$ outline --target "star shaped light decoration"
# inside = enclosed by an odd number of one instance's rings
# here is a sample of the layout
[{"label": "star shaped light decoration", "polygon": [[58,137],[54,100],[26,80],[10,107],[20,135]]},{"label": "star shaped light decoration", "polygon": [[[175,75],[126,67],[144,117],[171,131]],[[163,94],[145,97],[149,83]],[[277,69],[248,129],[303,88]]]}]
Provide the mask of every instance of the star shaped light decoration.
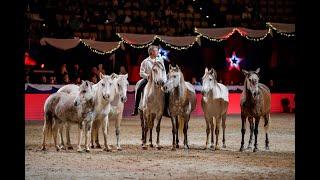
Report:
[{"label": "star shaped light decoration", "polygon": [[239,70],[240,70],[239,63],[241,62],[242,58],[237,57],[235,52],[234,50],[231,57],[227,57],[226,59],[229,64],[229,70],[233,69],[234,68],[238,69]]},{"label": "star shaped light decoration", "polygon": [[168,55],[169,51],[170,50],[166,50],[161,47],[159,49],[159,55],[157,55],[165,60],[169,61]]}]

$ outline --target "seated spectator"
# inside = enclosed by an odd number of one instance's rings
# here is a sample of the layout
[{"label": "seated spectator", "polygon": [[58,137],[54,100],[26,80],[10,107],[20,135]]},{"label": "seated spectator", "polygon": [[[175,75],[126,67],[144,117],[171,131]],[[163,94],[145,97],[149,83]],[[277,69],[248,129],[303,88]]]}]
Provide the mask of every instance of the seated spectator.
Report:
[{"label": "seated spectator", "polygon": [[101,74],[100,73],[100,72],[105,75],[106,74],[104,68],[103,69],[103,64],[99,64],[98,67],[97,71],[97,75]]},{"label": "seated spectator", "polygon": [[47,80],[46,76],[43,75],[41,78],[40,83],[43,84],[47,84]]},{"label": "seated spectator", "polygon": [[90,79],[90,81],[94,83],[95,85],[98,81],[98,79],[97,75],[92,75]]},{"label": "seated spectator", "polygon": [[30,77],[31,76],[27,75],[25,77],[25,83],[30,83]]},{"label": "seated spectator", "polygon": [[72,71],[71,69],[69,74],[71,82],[74,83],[76,82],[77,78],[80,78],[81,80],[82,75],[82,71],[79,66],[79,64],[74,64]]},{"label": "seated spectator", "polygon": [[56,84],[56,80],[55,76],[50,76],[49,80],[49,84]]},{"label": "seated spectator", "polygon": [[192,77],[191,84],[194,85],[201,85],[201,83],[197,81],[196,77]]},{"label": "seated spectator", "polygon": [[63,81],[62,84],[69,84],[70,83],[69,79],[69,75],[67,74],[66,73],[63,77]]},{"label": "seated spectator", "polygon": [[67,67],[67,65],[66,64],[62,64],[57,75],[57,80],[59,84],[63,84],[64,80],[63,80],[66,74],[68,74]]},{"label": "seated spectator", "polygon": [[127,74],[127,72],[124,66],[120,66],[120,69],[119,74],[123,74],[123,75]]}]

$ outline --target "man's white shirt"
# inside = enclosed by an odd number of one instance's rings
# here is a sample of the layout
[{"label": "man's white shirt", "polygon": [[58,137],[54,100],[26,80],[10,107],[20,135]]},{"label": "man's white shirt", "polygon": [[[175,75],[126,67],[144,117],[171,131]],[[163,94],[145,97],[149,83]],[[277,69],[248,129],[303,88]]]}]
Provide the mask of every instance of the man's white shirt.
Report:
[{"label": "man's white shirt", "polygon": [[157,61],[162,63],[163,67],[165,67],[164,65],[164,61],[162,57],[157,57],[153,59],[150,56],[144,60],[143,61],[141,64],[140,69],[140,75],[143,79],[147,79],[149,74],[151,73],[152,67],[154,63],[155,62]]}]

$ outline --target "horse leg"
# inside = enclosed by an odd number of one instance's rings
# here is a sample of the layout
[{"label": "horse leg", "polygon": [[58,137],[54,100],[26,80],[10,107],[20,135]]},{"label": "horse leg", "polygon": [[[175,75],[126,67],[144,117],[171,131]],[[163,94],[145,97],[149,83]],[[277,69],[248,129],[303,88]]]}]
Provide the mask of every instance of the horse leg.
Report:
[{"label": "horse leg", "polygon": [[81,144],[82,138],[82,133],[84,132],[82,132],[84,127],[82,126],[84,126],[83,122],[80,122],[79,125],[78,141],[78,143],[77,151],[79,152],[82,152]]},{"label": "horse leg", "polygon": [[117,142],[116,143],[118,152],[119,151],[123,150],[122,149],[120,145],[120,126],[122,118],[122,114],[118,114],[118,116],[116,120],[115,126],[116,130],[115,130]]},{"label": "horse leg", "polygon": [[140,110],[139,109],[140,113],[141,127],[141,144],[143,147],[144,133],[145,124],[144,121],[145,123],[145,118],[142,111]]},{"label": "horse leg", "polygon": [[92,125],[92,121],[88,121],[86,122],[85,133],[86,133],[85,136],[85,150],[86,152],[90,152],[90,143],[88,143],[92,140],[90,140],[91,138],[90,134],[91,136]]},{"label": "horse leg", "polygon": [[214,150],[214,122],[215,118],[214,117],[210,119],[211,131],[211,144],[210,148]]},{"label": "horse leg", "polygon": [[64,124],[60,125],[58,131],[59,131],[60,141],[60,149],[61,149],[65,150],[66,148],[65,147],[64,138],[63,140],[63,135],[64,125],[62,125]]},{"label": "horse leg", "polygon": [[152,133],[153,127],[151,127],[150,130],[150,134],[149,139],[150,147],[153,148],[152,139]]},{"label": "horse leg", "polygon": [[244,150],[243,145],[244,147],[244,139],[246,128],[245,130],[246,126],[246,119],[247,117],[245,115],[241,114],[242,126],[241,130],[242,136],[241,144],[240,151],[243,151]]},{"label": "horse leg", "polygon": [[55,121],[52,128],[52,132],[54,141],[54,145],[57,151],[60,151],[60,147],[57,142],[57,138],[59,127],[59,125],[57,121]]},{"label": "horse leg", "polygon": [[269,150],[269,141],[268,134],[270,119],[270,115],[268,112],[264,117],[265,123],[264,125],[266,137],[265,142],[265,149],[268,150]]},{"label": "horse leg", "polygon": [[160,117],[157,117],[157,124],[156,128],[157,136],[156,147],[159,151],[161,148],[161,146],[159,144],[159,139],[160,131],[160,127],[162,116],[158,116]]},{"label": "horse leg", "polygon": [[176,148],[179,148],[179,116],[178,116],[175,118],[176,122]]},{"label": "horse leg", "polygon": [[221,116],[218,116],[216,119],[215,133],[216,137],[216,143],[215,150],[220,150],[219,143],[218,138],[219,140],[219,135],[221,120]]},{"label": "horse leg", "polygon": [[142,144],[142,149],[146,150],[147,148],[146,144],[147,140],[147,133],[149,128],[148,124],[150,116],[150,114],[149,112],[146,116],[145,114],[144,125],[144,133],[143,131],[144,135],[142,136],[144,136]]},{"label": "horse leg", "polygon": [[252,149],[252,140],[254,128],[253,117],[248,117],[248,119],[250,126],[250,137],[247,149]]},{"label": "horse leg", "polygon": [[222,115],[222,124],[223,136],[222,143],[223,141],[223,146],[221,147],[226,148],[225,140],[225,136],[226,122],[226,113]]},{"label": "horse leg", "polygon": [[261,117],[256,117],[255,120],[255,127],[254,131],[255,139],[254,148],[253,152],[257,152],[258,150],[258,142],[257,144],[258,138],[258,129],[260,118]]},{"label": "horse leg", "polygon": [[72,150],[73,148],[71,144],[70,137],[70,132],[71,124],[67,122],[66,125],[66,133],[67,145],[66,143],[67,147],[66,146],[67,150]]},{"label": "horse leg", "polygon": [[106,115],[103,120],[102,122],[102,126],[103,132],[104,142],[105,148],[103,150],[108,152],[112,150],[111,149],[110,146],[109,146],[107,141],[109,128],[109,122],[108,115]]},{"label": "horse leg", "polygon": [[172,150],[176,150],[176,144],[175,139],[176,141],[175,137],[177,129],[176,126],[176,117],[171,116],[172,128],[172,134],[173,138],[172,143]]},{"label": "horse leg", "polygon": [[206,139],[206,147],[204,148],[209,149],[209,139],[210,129],[209,125],[210,119],[209,121],[210,118],[206,116],[205,118],[206,124],[206,136],[207,134]]},{"label": "horse leg", "polygon": [[187,134],[188,128],[188,123],[190,116],[186,115],[184,118],[184,130],[183,128],[184,136],[184,149],[189,149]]}]

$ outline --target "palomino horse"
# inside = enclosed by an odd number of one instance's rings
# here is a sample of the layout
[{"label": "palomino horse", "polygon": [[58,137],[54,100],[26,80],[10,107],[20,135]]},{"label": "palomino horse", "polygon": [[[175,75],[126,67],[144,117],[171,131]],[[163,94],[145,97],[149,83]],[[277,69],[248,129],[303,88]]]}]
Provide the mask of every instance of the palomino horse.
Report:
[{"label": "palomino horse", "polygon": [[[128,74],[124,75],[119,75],[113,73],[111,76],[113,80],[113,85],[111,89],[111,94],[114,94],[114,99],[110,102],[111,106],[111,109],[109,115],[109,120],[111,119],[115,119],[116,121],[115,125],[116,131],[115,129],[117,141],[116,146],[117,144],[117,150],[121,150],[119,139],[120,139],[120,125],[122,120],[124,107],[124,104],[127,100],[127,90],[129,83],[127,79],[128,78]],[[92,136],[91,142],[92,146],[91,146],[93,149],[95,141],[97,148],[101,148],[99,141],[98,134],[99,136],[99,129],[101,126],[101,121],[94,121],[93,123]]]},{"label": "palomino horse", "polygon": [[172,126],[173,144],[172,151],[179,147],[178,128],[181,131],[183,127],[184,139],[184,148],[189,149],[187,137],[188,124],[190,117],[191,112],[195,109],[196,105],[196,96],[194,87],[188,82],[184,82],[184,77],[178,66],[174,67],[173,68],[170,64],[169,69],[168,80],[163,87],[164,91],[170,93],[169,98],[169,110],[171,118]]},{"label": "palomino horse", "polygon": [[[139,112],[141,121],[142,133],[142,148],[147,149],[146,143],[147,135],[148,130],[150,130],[150,147],[153,147],[152,140],[152,131],[154,124],[155,119],[157,124],[156,130],[157,134],[157,138],[156,145],[157,149],[160,149],[159,141],[160,125],[164,107],[164,93],[161,88],[166,80],[166,74],[165,67],[159,62],[155,62],[152,68],[152,70],[148,78],[148,81],[144,89],[142,99],[139,106]],[[139,81],[136,86],[136,90],[138,85]]]},{"label": "palomino horse", "polygon": [[[58,152],[62,148],[57,145],[57,135],[58,131],[64,123],[77,123],[79,126],[80,132],[79,130],[78,145],[78,151],[82,151],[81,147],[82,131],[85,128],[85,141],[86,151],[89,151],[88,138],[90,138],[90,131],[93,118],[93,109],[94,105],[93,100],[93,93],[91,83],[87,81],[83,81],[79,88],[79,93],[69,94],[62,92],[58,92],[53,94],[49,96],[45,102],[44,107],[44,120],[43,135],[42,150],[46,150],[46,136],[50,136],[53,134],[54,144]],[[68,145],[72,146],[71,145],[68,137]],[[61,134],[62,137],[62,130],[60,130]]]},{"label": "palomino horse", "polygon": [[[265,122],[264,124],[266,136],[265,143],[265,149],[268,150],[269,148],[268,132],[270,116],[270,106],[271,96],[269,88],[263,84],[259,83],[259,79],[258,75],[260,68],[255,71],[250,71],[242,70],[245,76],[244,89],[241,95],[240,106],[241,106],[241,110],[242,130],[241,128],[242,135],[242,139],[241,143],[240,152],[244,150],[243,145],[244,147],[244,137],[246,129],[245,130],[246,124],[246,118],[248,118],[250,125],[250,137],[248,146],[248,150],[252,148],[252,136],[254,131],[255,139],[254,148],[253,152],[256,152],[258,149],[257,141],[258,135],[258,128],[261,115]],[[255,118],[255,124],[253,124],[253,118]]]},{"label": "palomino horse", "polygon": [[[203,96],[202,97],[201,104],[204,114],[206,122],[206,132],[207,136],[206,141],[206,148],[209,148],[209,143],[208,145],[210,130],[211,126],[211,144],[210,148],[214,148],[214,128],[215,126],[216,143],[215,150],[219,149],[219,144],[218,140],[221,121],[222,119],[223,137],[222,141],[224,149],[226,147],[225,142],[225,138],[226,118],[228,107],[229,102],[228,93],[228,88],[222,84],[217,82],[217,75],[213,67],[209,72],[206,67],[204,76],[202,78],[202,92]],[[210,123],[210,128],[209,126]]]}]

